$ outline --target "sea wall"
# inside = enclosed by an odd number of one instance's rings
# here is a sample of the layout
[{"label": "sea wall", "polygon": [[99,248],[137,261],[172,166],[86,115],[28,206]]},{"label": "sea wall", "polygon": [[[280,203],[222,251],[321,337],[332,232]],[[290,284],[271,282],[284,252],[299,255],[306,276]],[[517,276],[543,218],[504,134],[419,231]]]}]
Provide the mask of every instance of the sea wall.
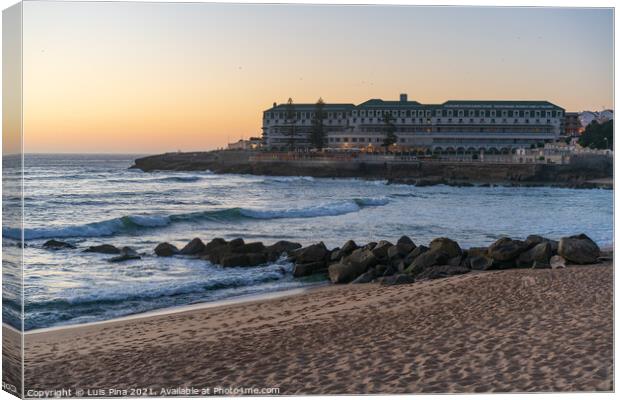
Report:
[{"label": "sea wall", "polygon": [[576,158],[569,164],[560,165],[548,164],[514,164],[498,163],[431,161],[376,163],[360,161],[341,161],[309,160],[280,161],[276,160],[251,161],[250,156],[254,153],[245,151],[217,151],[215,152],[180,153],[169,153],[136,159],[134,167],[146,172],[157,170],[186,171],[209,170],[216,173],[236,173],[262,175],[327,177],[356,177],[368,179],[385,179],[395,183],[407,183],[423,185],[444,183],[456,185],[479,184],[538,185],[548,185],[570,187],[601,187],[610,186],[610,182],[589,182],[613,177],[613,164],[611,158]]}]

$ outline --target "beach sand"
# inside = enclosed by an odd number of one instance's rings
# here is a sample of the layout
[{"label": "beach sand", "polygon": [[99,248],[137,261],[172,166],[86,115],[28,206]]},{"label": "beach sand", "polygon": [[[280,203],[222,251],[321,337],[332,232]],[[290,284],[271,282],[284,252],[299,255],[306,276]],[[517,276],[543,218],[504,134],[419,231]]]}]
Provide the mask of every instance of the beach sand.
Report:
[{"label": "beach sand", "polygon": [[278,388],[281,394],[439,393],[468,392],[580,391],[613,391],[613,268],[610,262],[593,266],[576,266],[560,270],[513,270],[472,273],[446,279],[389,287],[374,284],[319,287],[293,296],[56,330],[26,334],[26,390],[72,388],[93,389],[151,388],[157,394],[161,388],[191,387]]}]

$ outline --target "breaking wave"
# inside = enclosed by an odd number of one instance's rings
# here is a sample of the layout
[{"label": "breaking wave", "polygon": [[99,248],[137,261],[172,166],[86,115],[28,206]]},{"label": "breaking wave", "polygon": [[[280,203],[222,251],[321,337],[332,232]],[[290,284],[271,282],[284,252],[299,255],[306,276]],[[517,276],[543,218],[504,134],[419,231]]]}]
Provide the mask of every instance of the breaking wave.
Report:
[{"label": "breaking wave", "polygon": [[[358,198],[296,208],[280,209],[270,209],[233,208],[186,213],[167,215],[130,215],[102,221],[78,225],[48,228],[26,228],[23,235],[26,240],[53,238],[88,237],[102,237],[125,233],[131,233],[146,229],[162,228],[178,222],[196,222],[203,221],[228,222],[246,219],[310,218],[342,215],[357,212],[366,207],[384,206],[390,202],[386,196],[376,198]],[[21,236],[20,229],[3,227],[3,237],[19,240]]]}]

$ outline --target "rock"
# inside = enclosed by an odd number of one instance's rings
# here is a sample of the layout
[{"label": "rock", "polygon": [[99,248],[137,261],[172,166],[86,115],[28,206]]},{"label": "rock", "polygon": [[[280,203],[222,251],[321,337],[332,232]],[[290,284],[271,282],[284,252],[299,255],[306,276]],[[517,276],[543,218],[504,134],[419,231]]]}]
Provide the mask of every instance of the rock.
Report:
[{"label": "rock", "polygon": [[493,265],[493,259],[484,255],[477,256],[468,256],[468,262],[466,266],[474,270],[487,270],[492,269]]},{"label": "rock", "polygon": [[526,244],[522,241],[514,240],[510,238],[501,238],[492,244],[488,249],[488,255],[496,261],[499,262],[506,261],[510,261],[516,259],[522,252],[526,250]]},{"label": "rock", "polygon": [[227,254],[222,256],[220,260],[219,259],[219,264],[223,267],[236,267],[247,266],[249,262],[248,254]]},{"label": "rock", "polygon": [[372,250],[371,250],[375,257],[379,259],[387,259],[388,255],[388,249],[394,245],[388,241],[382,240],[376,244]]},{"label": "rock", "polygon": [[353,240],[349,240],[342,246],[341,250],[342,256],[346,256],[350,254],[359,247]]},{"label": "rock", "polygon": [[398,272],[397,269],[392,266],[388,266],[385,270],[382,276],[390,276],[395,274]]},{"label": "rock", "polygon": [[351,264],[338,263],[329,265],[328,272],[330,279],[333,283],[346,283],[350,282],[354,280],[366,271],[366,268],[363,268],[362,264]]},{"label": "rock", "polygon": [[45,248],[55,250],[64,249],[62,248],[74,249],[77,247],[67,242],[59,241],[52,239],[47,241],[43,244],[44,249]]},{"label": "rock", "polygon": [[373,281],[377,277],[376,272],[374,269],[372,269],[364,273],[351,282],[353,284],[369,283]]},{"label": "rock", "polygon": [[120,255],[112,258],[108,259],[109,262],[124,262],[122,261],[141,259],[141,258],[136,251],[129,247],[123,247],[120,251]]},{"label": "rock", "polygon": [[454,266],[460,266],[462,262],[463,257],[464,256],[461,255],[451,258],[447,261],[447,265]]},{"label": "rock", "polygon": [[295,264],[293,271],[293,277],[299,277],[308,276],[318,272],[324,271],[326,266],[325,262],[319,261],[320,262],[315,262],[303,264]]},{"label": "rock", "polygon": [[435,265],[440,265],[445,264],[448,260],[448,255],[442,251],[432,250],[428,250],[420,255],[406,268],[405,272],[409,274],[414,277],[421,273],[425,269]]},{"label": "rock", "polygon": [[84,252],[90,252],[108,254],[117,254],[121,253],[121,250],[116,247],[112,245],[106,244],[102,244],[104,245],[91,246],[84,250]]},{"label": "rock", "polygon": [[230,249],[231,247],[231,252],[241,254],[255,253],[259,253],[266,252],[266,248],[262,242],[252,242],[250,243],[246,243],[233,247],[229,244]]},{"label": "rock", "polygon": [[409,237],[404,235],[399,238],[396,244],[399,254],[403,257],[405,256],[415,249],[416,247],[415,243]]},{"label": "rock", "polygon": [[246,265],[244,266],[255,266],[263,264],[267,262],[268,260],[267,254],[263,252],[259,252],[255,253],[244,253],[247,255],[248,261]]},{"label": "rock", "polygon": [[381,280],[381,284],[384,285],[393,285],[408,284],[416,282],[414,278],[407,274],[397,274],[391,276],[385,277]]},{"label": "rock", "polygon": [[584,234],[574,236],[566,237],[560,239],[558,249],[558,254],[566,259],[567,261],[578,264],[585,264],[596,263],[600,254],[600,249],[597,244]]},{"label": "rock", "polygon": [[384,273],[388,268],[389,267],[383,264],[379,264],[374,267],[377,276],[383,276]]},{"label": "rock", "polygon": [[369,243],[362,247],[362,249],[367,250],[373,250],[374,248],[377,244],[376,242],[369,242]]},{"label": "rock", "polygon": [[486,256],[488,252],[488,248],[486,247],[472,247],[467,250],[467,257]]},{"label": "rock", "polygon": [[169,257],[171,256],[179,253],[179,251],[177,247],[169,243],[165,242],[158,244],[154,250],[155,254],[160,257]]},{"label": "rock", "polygon": [[205,245],[200,238],[194,238],[184,247],[183,248],[179,253],[183,255],[194,255],[202,253],[206,250],[206,246]]},{"label": "rock", "polygon": [[342,263],[347,264],[351,264],[359,267],[361,270],[360,274],[364,272],[370,268],[375,267],[379,262],[378,260],[371,250],[366,250],[362,248],[356,250],[347,257],[342,260]]},{"label": "rock", "polygon": [[229,244],[224,239],[220,238],[215,238],[208,242],[205,246],[205,248],[203,252],[207,254],[214,249],[218,249]]},{"label": "rock", "polygon": [[403,261],[406,266],[410,265],[418,256],[424,253],[429,250],[428,247],[424,246],[425,245],[421,245],[417,247],[405,257]]},{"label": "rock", "polygon": [[228,244],[230,248],[236,248],[245,244],[244,240],[241,238],[237,238],[232,240],[228,243]]},{"label": "rock", "polygon": [[329,261],[333,262],[337,262],[338,261],[343,257],[343,253],[341,249],[339,248],[335,248],[330,252]]},{"label": "rock", "polygon": [[432,266],[426,269],[414,278],[417,281],[431,279],[445,278],[450,276],[464,274],[470,272],[470,269],[465,267],[460,266],[446,265],[438,265],[436,266]]},{"label": "rock", "polygon": [[293,251],[289,253],[289,258],[298,263],[302,264],[314,262],[323,261],[329,253],[329,252],[324,243],[320,241],[320,243],[311,245],[307,247],[298,249]]},{"label": "rock", "polygon": [[548,264],[549,260],[552,256],[552,251],[550,243],[546,241],[542,241],[530,249],[520,254],[516,262],[516,266],[522,268],[532,267],[534,262]]},{"label": "rock", "polygon": [[398,246],[392,246],[388,248],[387,253],[387,258],[391,260],[396,259],[400,259],[400,257],[406,256],[407,252],[403,255],[398,248]]},{"label": "rock", "polygon": [[525,241],[525,244],[528,249],[530,249],[537,245],[546,241],[548,240],[539,235],[528,235]]},{"label": "rock", "polygon": [[429,245],[430,251],[441,252],[445,253],[449,259],[462,255],[462,251],[460,247],[457,242],[452,240],[448,238],[441,237],[433,240]]},{"label": "rock", "polygon": [[554,269],[561,268],[566,268],[566,261],[562,256],[556,255],[552,257],[551,258],[549,262],[550,266]]},{"label": "rock", "polygon": [[294,250],[301,248],[303,246],[299,243],[282,240],[271,245],[266,248],[267,252],[271,253],[275,253],[279,255],[283,253],[288,253]]}]

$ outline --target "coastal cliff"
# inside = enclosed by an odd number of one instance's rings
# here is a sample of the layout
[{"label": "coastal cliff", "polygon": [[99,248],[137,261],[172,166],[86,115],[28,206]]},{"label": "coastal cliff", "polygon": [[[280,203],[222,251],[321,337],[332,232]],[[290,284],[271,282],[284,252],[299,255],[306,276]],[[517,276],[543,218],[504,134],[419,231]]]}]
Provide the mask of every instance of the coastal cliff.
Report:
[{"label": "coastal cliff", "polygon": [[576,157],[568,164],[518,164],[482,162],[437,161],[433,160],[410,162],[365,162],[361,160],[294,160],[290,161],[266,160],[255,161],[250,158],[256,152],[242,151],[213,151],[211,152],[169,153],[139,158],[132,167],[147,172],[160,170],[165,171],[194,171],[209,170],[215,173],[228,173],[287,176],[305,176],[335,178],[346,178],[381,179],[394,183],[403,183],[421,185],[439,184],[458,185],[482,185],[489,184],[523,186],[551,186],[585,188],[611,188],[613,184],[613,164],[611,159],[606,157]]}]

